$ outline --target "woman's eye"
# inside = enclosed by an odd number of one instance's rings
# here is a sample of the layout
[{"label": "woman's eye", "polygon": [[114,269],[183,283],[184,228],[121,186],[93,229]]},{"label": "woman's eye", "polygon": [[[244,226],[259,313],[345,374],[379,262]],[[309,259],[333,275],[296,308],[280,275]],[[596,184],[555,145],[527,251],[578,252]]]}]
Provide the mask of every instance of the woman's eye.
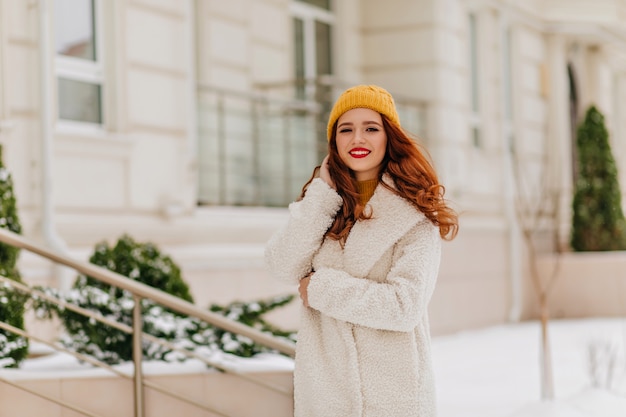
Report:
[{"label": "woman's eye", "polygon": [[369,127],[365,130],[371,132],[377,132],[378,130],[378,128],[374,127]]},{"label": "woman's eye", "polygon": [[344,129],[341,129],[340,128],[339,133],[344,133],[351,132],[351,129],[347,128],[342,128]]}]

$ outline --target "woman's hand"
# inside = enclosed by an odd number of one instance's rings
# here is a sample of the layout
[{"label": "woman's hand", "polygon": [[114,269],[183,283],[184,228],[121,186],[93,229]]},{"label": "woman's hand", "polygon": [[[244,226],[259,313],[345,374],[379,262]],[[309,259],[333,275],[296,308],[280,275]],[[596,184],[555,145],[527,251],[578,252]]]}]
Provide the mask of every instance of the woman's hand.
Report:
[{"label": "woman's hand", "polygon": [[320,173],[319,171],[320,178],[328,184],[331,188],[335,189],[335,184],[330,175],[329,168],[329,155],[327,155],[322,162],[320,168]]},{"label": "woman's hand", "polygon": [[311,275],[315,272],[311,272],[299,281],[299,288],[300,298],[302,299],[304,307],[309,307],[308,298],[308,287],[310,280]]}]

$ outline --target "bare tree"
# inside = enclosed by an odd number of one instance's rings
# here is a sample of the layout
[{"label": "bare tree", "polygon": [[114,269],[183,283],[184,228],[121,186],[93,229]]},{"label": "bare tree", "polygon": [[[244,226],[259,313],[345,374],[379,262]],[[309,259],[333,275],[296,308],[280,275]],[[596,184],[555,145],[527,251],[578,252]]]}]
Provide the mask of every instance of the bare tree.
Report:
[{"label": "bare tree", "polygon": [[[534,177],[518,153],[512,155],[513,175],[516,187],[515,202],[515,212],[521,234],[526,250],[528,272],[538,305],[541,330],[540,346],[541,398],[547,400],[554,398],[554,382],[551,350],[548,325],[550,317],[549,308],[550,295],[558,276],[561,255],[563,251],[560,229],[562,213],[561,207],[562,190],[554,185],[549,174],[549,161],[547,154],[543,156],[538,171]],[[551,243],[552,249],[556,256],[551,269],[548,271],[539,269],[539,261],[540,245],[545,245],[546,240]]]}]

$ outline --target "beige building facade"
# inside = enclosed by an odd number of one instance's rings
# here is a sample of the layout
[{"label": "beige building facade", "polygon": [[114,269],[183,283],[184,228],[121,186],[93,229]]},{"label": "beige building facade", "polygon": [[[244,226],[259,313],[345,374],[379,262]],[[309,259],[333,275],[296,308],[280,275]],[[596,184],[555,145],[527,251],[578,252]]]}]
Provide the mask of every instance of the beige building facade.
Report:
[{"label": "beige building facade", "polygon": [[[329,104],[344,87],[358,83],[378,83],[396,96],[403,126],[419,136],[430,151],[450,199],[461,214],[461,232],[454,242],[445,244],[440,279],[430,310],[435,333],[532,317],[533,311],[522,232],[516,213],[520,195],[527,200],[546,198],[542,190],[558,190],[560,245],[567,243],[573,182],[573,130],[590,104],[596,104],[606,117],[624,196],[626,181],[626,0],[553,0],[517,2],[505,0],[78,0],[0,1],[0,137],[4,161],[12,173],[25,235],[84,260],[97,242],[127,233],[138,240],[154,242],[180,262],[198,304],[254,299],[296,290],[277,285],[263,268],[263,246],[273,231],[287,219],[286,207],[324,154],[324,123]],[[73,278],[72,272],[57,270],[27,253],[20,259],[25,280],[68,288]],[[297,326],[296,304],[275,317],[286,326]],[[540,250],[548,254],[554,249],[547,245]]]}]

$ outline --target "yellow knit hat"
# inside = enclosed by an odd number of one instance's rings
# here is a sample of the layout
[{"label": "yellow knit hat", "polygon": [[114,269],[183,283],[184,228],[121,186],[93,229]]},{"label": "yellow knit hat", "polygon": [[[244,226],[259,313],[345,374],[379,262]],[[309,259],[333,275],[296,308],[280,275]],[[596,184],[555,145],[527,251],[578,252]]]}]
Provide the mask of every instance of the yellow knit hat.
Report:
[{"label": "yellow knit hat", "polygon": [[335,123],[345,112],[357,108],[367,108],[378,112],[384,115],[392,122],[400,127],[400,122],[393,98],[387,90],[375,85],[359,85],[350,88],[343,92],[337,100],[331,111],[327,128],[327,137],[329,141],[332,135],[332,131]]}]

